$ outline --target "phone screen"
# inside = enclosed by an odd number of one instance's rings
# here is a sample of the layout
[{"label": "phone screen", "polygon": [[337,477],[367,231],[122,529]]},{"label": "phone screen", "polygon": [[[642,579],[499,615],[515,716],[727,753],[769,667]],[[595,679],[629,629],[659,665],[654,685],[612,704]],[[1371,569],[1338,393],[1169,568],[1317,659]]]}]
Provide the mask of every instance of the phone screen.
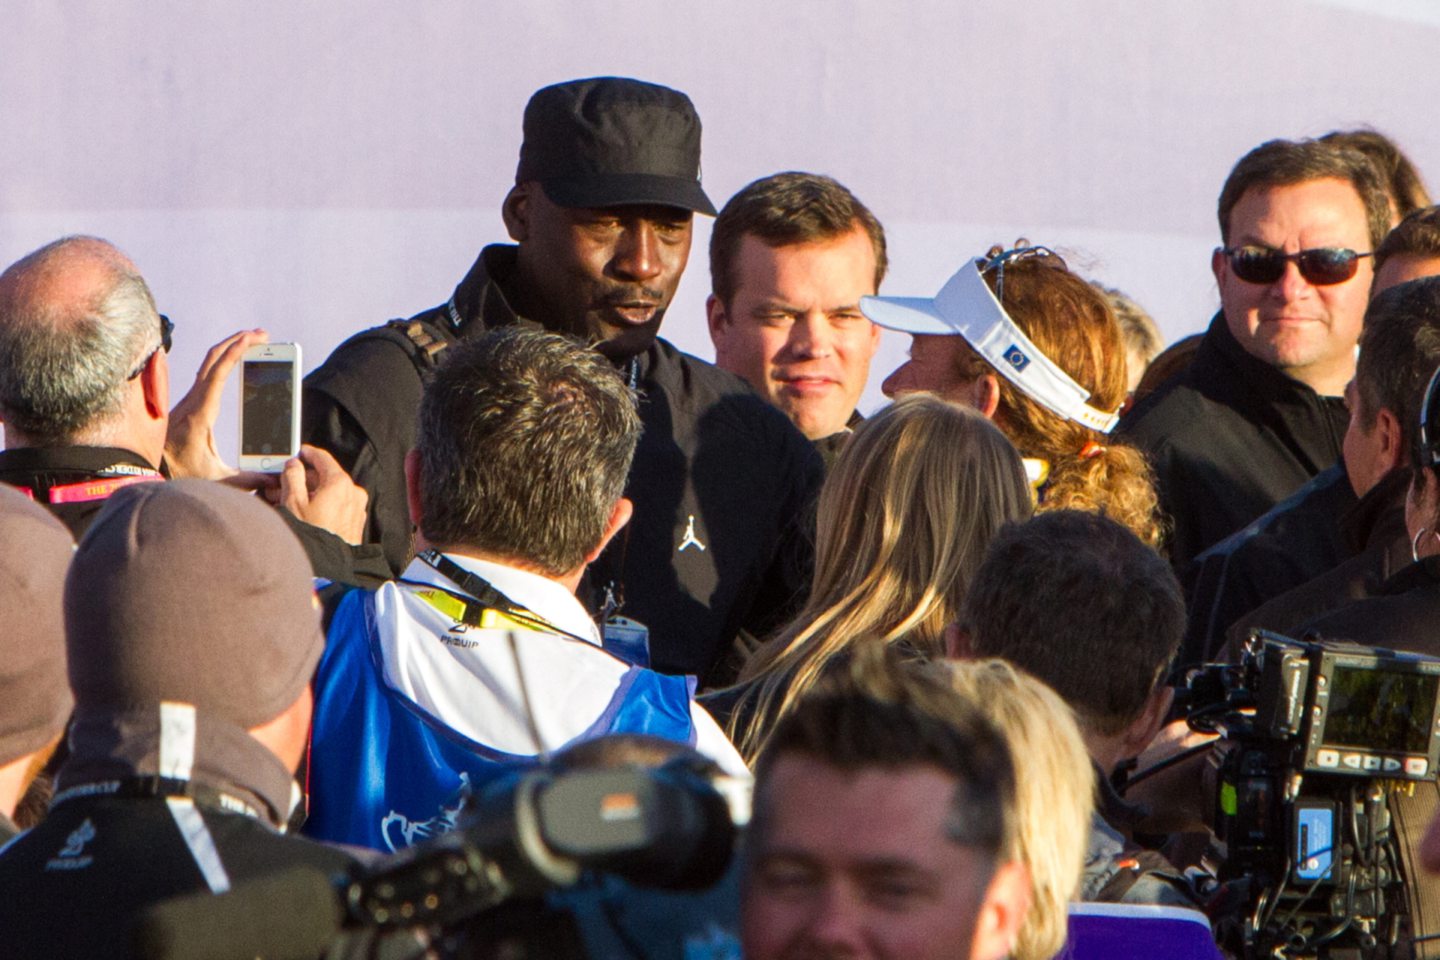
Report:
[{"label": "phone screen", "polygon": [[292,409],[294,402],[292,363],[288,361],[248,361],[243,364],[243,428],[241,442],[241,456],[290,456],[294,452],[291,448]]}]

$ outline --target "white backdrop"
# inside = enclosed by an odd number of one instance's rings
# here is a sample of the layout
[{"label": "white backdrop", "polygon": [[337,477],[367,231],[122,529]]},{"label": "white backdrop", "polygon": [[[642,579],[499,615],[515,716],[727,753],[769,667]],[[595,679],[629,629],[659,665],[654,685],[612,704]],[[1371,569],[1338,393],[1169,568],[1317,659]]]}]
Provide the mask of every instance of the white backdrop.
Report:
[{"label": "white backdrop", "polygon": [[[564,79],[615,72],[671,85],[690,93],[704,120],[704,184],[717,206],[748,180],[786,168],[827,172],[849,185],[887,225],[893,266],[886,293],[931,295],[964,257],[1021,236],[1061,248],[1083,272],[1125,290],[1150,309],[1170,339],[1200,328],[1216,306],[1207,255],[1217,241],[1214,200],[1232,162],[1261,140],[1368,124],[1394,137],[1440,188],[1440,132],[1435,123],[1440,6],[1427,0],[1208,0],[1204,3],[1101,0],[984,4],[959,0],[731,0],[727,3],[577,0],[379,2],[7,0],[0,4],[0,263],[69,232],[101,234],[132,255],[178,328],[172,380],[183,391],[207,346],[234,329],[258,325],[303,345],[309,369],[352,330],[443,301],[484,243],[505,239],[497,207],[513,179],[523,105],[534,88]],[[703,321],[709,222],[701,218],[689,268],[663,334],[699,356],[712,356]],[[866,402],[877,404],[879,379],[903,357],[906,338],[887,335]],[[222,433],[226,451],[234,449],[233,390]]]}]

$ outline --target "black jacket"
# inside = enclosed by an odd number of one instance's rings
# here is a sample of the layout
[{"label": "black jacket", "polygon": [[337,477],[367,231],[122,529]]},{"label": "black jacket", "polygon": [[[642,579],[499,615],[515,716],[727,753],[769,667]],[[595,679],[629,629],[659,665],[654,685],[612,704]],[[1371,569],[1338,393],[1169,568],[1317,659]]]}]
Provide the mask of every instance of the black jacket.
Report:
[{"label": "black jacket", "polygon": [[[1261,628],[1287,635],[1296,635],[1306,623],[1351,602],[1380,594],[1387,580],[1411,563],[1410,543],[1404,520],[1404,504],[1409,481],[1408,470],[1401,468],[1386,477],[1340,517],[1337,526],[1344,552],[1343,560],[1304,583],[1272,597],[1234,620],[1227,631],[1228,658],[1233,660],[1252,629]],[[1261,556],[1253,566],[1264,563]]]},{"label": "black jacket", "polygon": [[[663,672],[694,674],[709,682],[721,679],[714,670],[741,629],[762,636],[782,623],[807,585],[812,550],[806,522],[821,480],[822,462],[811,445],[788,420],[739,379],[660,340],[636,359],[642,433],[625,493],[636,505],[633,519],[589,570],[588,583],[597,591],[612,583],[623,589],[622,614],[649,626],[652,666]],[[371,496],[367,540],[378,540],[397,574],[408,560],[412,542],[403,474],[403,456],[413,446],[424,370],[431,361],[399,325],[388,325],[353,336],[306,378],[303,431],[306,441],[329,450]],[[514,274],[515,248],[493,245],[484,249],[449,303],[412,317],[426,337],[442,344],[498,326],[524,321],[513,312],[503,290]],[[686,543],[691,527],[699,545]]]},{"label": "black jacket", "polygon": [[[119,448],[74,446],[66,447],[18,448],[0,451],[0,481],[22,489],[64,523],[78,543],[111,493],[127,482],[164,479],[162,474],[137,453]],[[352,546],[330,532],[301,521],[286,509],[278,510],[303,546],[316,576],[349,585],[372,587],[387,579],[388,570],[375,546]]]},{"label": "black jacket", "polygon": [[[0,856],[0,921],[6,958],[129,957],[131,926],[146,907],[181,894],[219,891],[291,866],[308,865],[330,874],[348,869],[355,862],[345,853],[307,839],[284,835],[276,828],[288,815],[296,787],[280,759],[242,728],[205,711],[189,731],[166,724],[162,712],[144,706],[116,714],[93,706],[87,714],[82,707],[70,733],[71,755],[59,772],[57,791],[45,819],[8,845]],[[188,778],[178,780],[179,767],[166,768],[159,757],[169,751],[192,762]]]},{"label": "black jacket", "polygon": [[[12,843],[0,858],[0,929],[5,930],[5,957],[17,960],[32,958],[130,957],[130,926],[145,908],[173,897],[210,889],[165,798],[119,798],[100,796],[79,798],[58,804],[42,822]],[[261,820],[208,805],[197,805],[230,883],[237,884],[292,866],[309,865],[331,873],[346,870],[354,861],[340,851],[303,838],[282,835]]]},{"label": "black jacket", "polygon": [[1373,595],[1341,606],[1304,624],[1300,629],[1304,633],[1314,632],[1327,639],[1351,640],[1365,645],[1407,651],[1440,658],[1440,632],[1435,628],[1440,622],[1440,556],[1432,556],[1406,566],[1383,583]]},{"label": "black jacket", "polygon": [[1338,462],[1348,415],[1342,398],[1325,397],[1246,352],[1229,331],[1223,314],[1215,315],[1191,365],[1136,405],[1121,422],[1120,434],[1143,450],[1154,468],[1162,505],[1172,520],[1171,555],[1176,570],[1182,572],[1200,552],[1256,519],[1322,470]]}]

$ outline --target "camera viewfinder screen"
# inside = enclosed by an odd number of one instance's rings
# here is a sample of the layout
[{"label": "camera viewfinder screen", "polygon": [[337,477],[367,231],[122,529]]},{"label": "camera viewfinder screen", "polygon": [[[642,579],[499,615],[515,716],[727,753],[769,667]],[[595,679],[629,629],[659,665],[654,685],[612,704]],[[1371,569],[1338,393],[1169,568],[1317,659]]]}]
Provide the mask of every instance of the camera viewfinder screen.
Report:
[{"label": "camera viewfinder screen", "polygon": [[254,361],[243,364],[243,433],[240,452],[245,456],[290,455],[293,394],[291,364],[287,361]]},{"label": "camera viewfinder screen", "polygon": [[1439,678],[1434,675],[1395,671],[1357,669],[1337,666],[1334,671],[1323,738],[1326,745],[1415,754],[1428,753]]}]

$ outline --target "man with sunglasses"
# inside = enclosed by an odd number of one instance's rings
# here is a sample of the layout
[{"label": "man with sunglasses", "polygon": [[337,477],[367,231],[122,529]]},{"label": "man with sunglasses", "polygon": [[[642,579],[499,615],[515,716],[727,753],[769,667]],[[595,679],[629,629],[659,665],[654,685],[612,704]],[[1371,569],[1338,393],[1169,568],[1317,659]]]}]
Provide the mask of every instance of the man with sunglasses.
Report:
[{"label": "man with sunglasses", "polygon": [[1390,210],[1382,179],[1366,157],[1350,149],[1314,141],[1272,140],[1252,150],[1232,168],[1218,201],[1222,245],[1211,258],[1221,302],[1191,366],[1138,404],[1121,425],[1124,434],[1149,454],[1163,503],[1172,520],[1171,556],[1178,572],[1207,547],[1255,519],[1339,458],[1348,416],[1342,394],[1354,371],[1355,351],[1373,275],[1371,257],[1389,229]]},{"label": "man with sunglasses", "polygon": [[[243,331],[227,338],[210,350],[192,389],[172,410],[169,403],[169,351],[175,325],[157,312],[151,292],[132,261],[110,243],[92,236],[65,237],[27,255],[0,274],[0,418],[5,428],[5,449],[0,452],[0,481],[15,486],[56,515],[78,541],[111,494],[128,485],[182,477],[223,480],[236,474],[215,453],[212,432],[225,380],[248,346],[265,341],[263,332]],[[385,569],[377,548],[354,548],[331,529],[358,540],[365,497],[327,453],[316,450],[303,452],[304,464],[317,472],[314,490],[280,475],[282,512],[309,555],[316,575],[346,582],[372,584],[384,578]]]}]

